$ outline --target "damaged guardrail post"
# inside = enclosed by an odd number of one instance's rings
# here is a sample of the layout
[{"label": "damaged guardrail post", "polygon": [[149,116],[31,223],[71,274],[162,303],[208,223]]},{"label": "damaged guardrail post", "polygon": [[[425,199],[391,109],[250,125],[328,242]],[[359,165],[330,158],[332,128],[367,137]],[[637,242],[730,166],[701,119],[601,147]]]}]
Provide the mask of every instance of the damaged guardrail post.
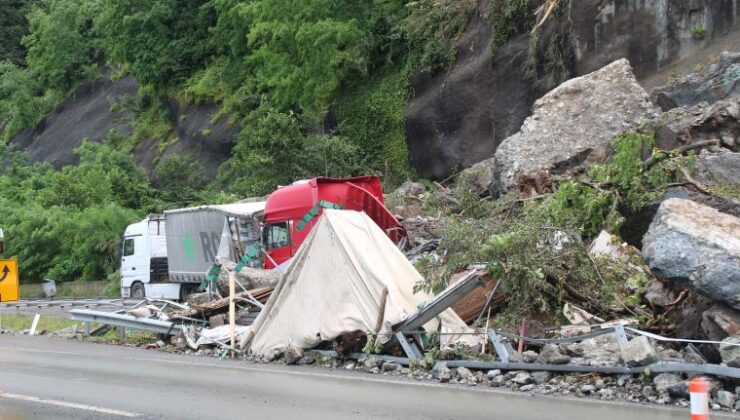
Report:
[{"label": "damaged guardrail post", "polygon": [[420,359],[423,355],[421,351],[416,343],[412,343],[408,341],[403,332],[399,332],[395,334],[397,339],[398,340],[407,356],[411,360]]},{"label": "damaged guardrail post", "polygon": [[404,322],[395,328],[396,333],[396,337],[403,348],[408,358],[412,359],[421,357],[420,342],[419,338],[416,338],[417,343],[409,343],[404,333],[417,332],[422,329],[425,324],[435,318],[444,311],[453,305],[477,287],[484,286],[485,282],[479,274],[478,270],[472,270],[462,279],[439,294],[434,297],[426,306],[410,317]]},{"label": "damaged guardrail post", "polygon": [[488,332],[489,337],[492,343],[497,354],[503,363],[509,363],[510,356],[513,352],[513,348],[509,345],[501,340],[501,338],[492,328]]}]

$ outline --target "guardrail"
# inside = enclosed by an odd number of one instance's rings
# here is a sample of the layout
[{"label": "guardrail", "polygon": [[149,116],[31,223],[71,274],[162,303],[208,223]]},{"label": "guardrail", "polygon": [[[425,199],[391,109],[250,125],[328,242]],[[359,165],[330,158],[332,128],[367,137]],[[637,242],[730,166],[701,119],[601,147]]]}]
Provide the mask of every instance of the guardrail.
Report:
[{"label": "guardrail", "polygon": [[181,325],[167,321],[145,318],[139,318],[129,315],[88,310],[78,309],[74,309],[69,312],[72,320],[81,321],[88,323],[97,323],[139,330],[150,331],[162,334],[177,335],[180,331]]},{"label": "guardrail", "polygon": [[83,307],[90,308],[103,306],[106,307],[123,307],[139,301],[138,300],[112,299],[77,298],[71,298],[69,299],[34,299],[20,300],[16,302],[0,303],[0,309],[9,308],[14,308],[18,309],[25,308],[41,308],[58,307],[62,308],[71,307]]}]

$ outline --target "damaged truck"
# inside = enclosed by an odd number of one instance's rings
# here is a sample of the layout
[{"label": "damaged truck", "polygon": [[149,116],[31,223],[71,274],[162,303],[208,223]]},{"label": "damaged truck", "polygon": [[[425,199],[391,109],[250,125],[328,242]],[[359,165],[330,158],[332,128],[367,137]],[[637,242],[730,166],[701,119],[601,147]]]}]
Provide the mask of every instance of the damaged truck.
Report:
[{"label": "damaged truck", "polygon": [[268,196],[266,201],[242,202],[224,205],[210,205],[165,211],[162,215],[151,215],[139,222],[128,226],[123,237],[121,253],[121,297],[141,299],[145,297],[183,300],[205,281],[207,272],[219,258],[241,263],[252,268],[273,269],[282,264],[287,264],[306,238],[325,208],[356,210],[364,212],[401,248],[406,247],[406,230],[385,206],[380,180],[375,175],[341,179],[320,177],[298,182],[278,189]]}]

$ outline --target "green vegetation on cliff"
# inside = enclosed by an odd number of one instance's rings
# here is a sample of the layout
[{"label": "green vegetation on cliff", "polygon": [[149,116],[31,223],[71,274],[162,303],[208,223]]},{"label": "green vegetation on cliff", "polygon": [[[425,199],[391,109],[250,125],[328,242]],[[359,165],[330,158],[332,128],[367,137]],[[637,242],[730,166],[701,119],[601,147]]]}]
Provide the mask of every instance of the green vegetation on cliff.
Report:
[{"label": "green vegetation on cliff", "polygon": [[[0,3],[0,126],[3,164],[0,168],[0,205],[5,213],[0,223],[8,235],[7,253],[20,257],[24,281],[36,281],[49,277],[60,280],[104,278],[116,272],[119,236],[126,225],[150,212],[204,202],[216,202],[269,193],[277,185],[316,175],[343,176],[366,173],[380,174],[390,187],[412,175],[407,153],[404,114],[411,78],[416,70],[442,71],[454,62],[456,41],[478,8],[474,0],[363,1],[291,0],[14,0]],[[109,133],[103,145],[85,143],[77,152],[81,164],[56,170],[47,165],[29,163],[27,155],[11,147],[10,140],[25,129],[36,126],[82,84],[103,76],[117,78],[132,74],[140,86],[138,96],[112,106],[133,112],[133,133],[127,138],[118,133]],[[165,145],[177,140],[169,105],[172,101],[220,104],[219,116],[242,128],[230,160],[223,165],[216,180],[208,183],[198,165],[184,157],[158,158],[151,181],[136,167],[130,153],[141,140],[154,139]]]}]

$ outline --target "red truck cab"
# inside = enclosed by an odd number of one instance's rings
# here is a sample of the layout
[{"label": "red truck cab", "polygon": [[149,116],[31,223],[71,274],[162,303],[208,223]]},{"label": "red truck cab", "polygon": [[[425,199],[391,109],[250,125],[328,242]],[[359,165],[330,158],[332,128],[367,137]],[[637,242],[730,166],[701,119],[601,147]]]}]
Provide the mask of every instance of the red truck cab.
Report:
[{"label": "red truck cab", "polygon": [[[341,179],[320,177],[305,181],[299,181],[289,186],[279,188],[269,196],[265,206],[263,224],[263,242],[268,254],[264,262],[264,267],[270,269],[288,260],[295,254],[314,226],[323,210],[319,205],[323,202],[338,206],[342,209],[364,211],[396,244],[404,244],[407,236],[406,230],[385,206],[380,179],[374,175]],[[314,209],[318,209],[316,216],[302,223],[305,216]]]}]

